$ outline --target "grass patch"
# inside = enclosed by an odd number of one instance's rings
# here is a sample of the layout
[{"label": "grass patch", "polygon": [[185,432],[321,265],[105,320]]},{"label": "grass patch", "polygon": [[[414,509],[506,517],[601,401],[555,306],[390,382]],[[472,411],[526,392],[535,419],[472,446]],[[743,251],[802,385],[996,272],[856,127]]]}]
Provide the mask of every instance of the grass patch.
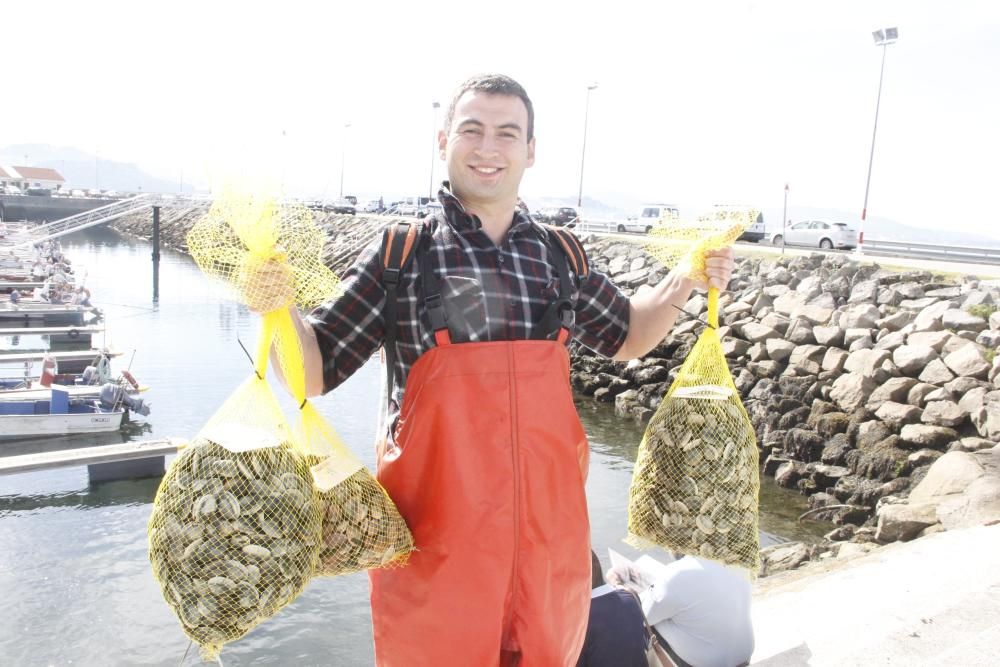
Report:
[{"label": "grass patch", "polygon": [[992,314],[998,310],[998,306],[987,304],[980,304],[969,307],[967,310],[970,314],[980,317],[988,321]]}]

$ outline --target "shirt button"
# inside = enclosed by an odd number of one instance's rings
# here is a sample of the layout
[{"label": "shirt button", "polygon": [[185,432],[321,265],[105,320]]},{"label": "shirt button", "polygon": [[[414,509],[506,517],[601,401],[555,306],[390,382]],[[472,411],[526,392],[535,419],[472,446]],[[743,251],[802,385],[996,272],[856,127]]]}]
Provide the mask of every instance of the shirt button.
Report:
[{"label": "shirt button", "polygon": [[504,264],[504,257],[502,254],[498,256],[498,263],[502,265]]}]

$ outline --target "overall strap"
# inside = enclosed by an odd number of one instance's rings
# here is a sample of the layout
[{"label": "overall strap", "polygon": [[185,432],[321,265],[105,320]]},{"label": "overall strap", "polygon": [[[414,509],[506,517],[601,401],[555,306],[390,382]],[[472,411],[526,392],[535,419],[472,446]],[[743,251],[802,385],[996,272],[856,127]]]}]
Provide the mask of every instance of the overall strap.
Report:
[{"label": "overall strap", "polygon": [[451,344],[451,336],[448,326],[447,317],[441,294],[441,283],[430,261],[422,261],[421,265],[422,287],[424,298],[424,307],[428,314],[431,328],[437,345],[442,346]]},{"label": "overall strap", "polygon": [[559,342],[565,342],[571,334],[575,319],[572,300],[573,286],[570,274],[571,269],[581,283],[589,274],[589,262],[580,242],[572,233],[556,227],[544,225],[549,234],[549,247],[553,254],[560,285],[558,298],[547,307],[540,323],[539,338],[548,339],[554,335]]},{"label": "overall strap", "polygon": [[386,291],[386,300],[384,312],[384,344],[387,374],[387,399],[392,400],[394,385],[394,375],[396,356],[396,342],[398,330],[398,289],[401,275],[413,258],[421,225],[404,221],[398,221],[392,223],[383,230],[382,241],[379,257],[383,268],[382,281]]}]

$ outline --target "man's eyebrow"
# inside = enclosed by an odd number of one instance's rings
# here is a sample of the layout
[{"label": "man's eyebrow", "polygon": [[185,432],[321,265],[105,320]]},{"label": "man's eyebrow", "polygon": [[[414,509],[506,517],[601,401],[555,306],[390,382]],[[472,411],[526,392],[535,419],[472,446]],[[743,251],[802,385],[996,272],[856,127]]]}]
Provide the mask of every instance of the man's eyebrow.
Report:
[{"label": "man's eyebrow", "polygon": [[503,124],[499,126],[499,129],[509,129],[516,130],[521,133],[522,129],[521,126],[515,122],[509,122]]},{"label": "man's eyebrow", "polygon": [[484,123],[478,120],[471,118],[467,118],[459,121],[457,125],[459,127],[467,125],[473,125],[481,127],[485,127]]}]

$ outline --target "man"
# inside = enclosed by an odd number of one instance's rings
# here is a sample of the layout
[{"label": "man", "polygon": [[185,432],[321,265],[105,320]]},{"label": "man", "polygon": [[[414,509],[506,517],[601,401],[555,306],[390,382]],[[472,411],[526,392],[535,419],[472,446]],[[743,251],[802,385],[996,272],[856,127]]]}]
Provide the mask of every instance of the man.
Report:
[{"label": "man", "polygon": [[[525,90],[508,76],[488,75],[469,79],[456,91],[438,139],[449,177],[437,196],[444,210],[424,220],[414,262],[399,273],[395,346],[387,432],[378,452],[378,477],[412,530],[417,547],[405,568],[370,571],[376,661],[383,666],[519,664],[523,667],[574,665],[583,644],[589,605],[589,523],[584,492],[589,449],[571,397],[567,345],[573,338],[604,356],[625,360],[644,355],[665,337],[696,283],[673,273],[654,288],[628,299],[600,272],[569,273],[569,260],[548,231],[516,208],[522,175],[535,161],[534,110]],[[344,293],[303,319],[290,307],[303,350],[308,395],[331,391],[368,360],[386,339],[386,274],[379,241],[364,251],[342,278]],[[257,279],[253,309],[263,311],[289,302],[288,273],[271,264]],[[713,286],[725,288],[734,264],[729,248],[708,258],[708,274]]]},{"label": "man", "polygon": [[605,582],[600,562],[596,554],[592,552],[593,589],[591,595],[589,618],[583,649],[577,663],[577,667],[648,667],[646,651],[649,641],[646,630],[646,622],[636,597],[625,589],[613,587]]},{"label": "man", "polygon": [[[653,582],[640,596],[646,619],[657,634],[660,645],[664,647],[679,667],[737,667],[747,664],[753,652],[754,642],[751,615],[751,586],[748,576],[742,571],[713,561],[691,556],[683,556],[667,565],[656,563],[655,571],[646,571],[645,576]],[[615,568],[608,572],[608,582],[616,586],[636,577],[625,568]],[[648,564],[656,562],[651,559],[640,559]]]}]

